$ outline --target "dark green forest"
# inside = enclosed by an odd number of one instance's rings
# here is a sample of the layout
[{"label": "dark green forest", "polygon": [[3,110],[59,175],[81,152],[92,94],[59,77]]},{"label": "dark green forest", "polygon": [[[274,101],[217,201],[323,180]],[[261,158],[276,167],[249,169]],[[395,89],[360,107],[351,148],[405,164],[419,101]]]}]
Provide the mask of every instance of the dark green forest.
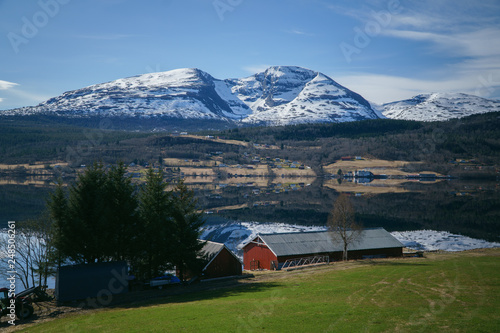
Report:
[{"label": "dark green forest", "polygon": [[[203,132],[224,138],[279,146],[280,150],[266,150],[266,155],[296,160],[307,160],[317,173],[321,173],[321,166],[335,161],[346,155],[370,156],[390,160],[424,161],[438,172],[446,174],[457,172],[449,162],[455,159],[474,159],[485,165],[497,165],[500,153],[500,112],[495,112],[442,122],[421,122],[384,119],[335,124],[316,124],[276,127],[260,127],[238,128],[214,132]],[[171,137],[168,132],[146,132],[117,130],[115,119],[94,120],[93,126],[84,127],[59,123],[52,119],[42,122],[37,118],[2,117],[0,121],[0,154],[3,163],[31,163],[57,160],[70,162],[73,166],[91,163],[97,159],[109,164],[121,160],[127,163],[136,160],[151,162],[161,157],[171,157],[199,159],[214,151],[222,151],[228,154],[227,159],[239,163],[246,163],[241,157],[242,152],[254,153],[259,151],[250,148],[182,137]]]}]

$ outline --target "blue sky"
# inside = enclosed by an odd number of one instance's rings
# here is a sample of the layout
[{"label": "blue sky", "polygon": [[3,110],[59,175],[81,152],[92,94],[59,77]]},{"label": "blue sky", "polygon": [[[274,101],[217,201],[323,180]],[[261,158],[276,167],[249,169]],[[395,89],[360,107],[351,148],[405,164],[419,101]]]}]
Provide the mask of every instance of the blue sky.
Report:
[{"label": "blue sky", "polygon": [[67,91],[138,74],[188,67],[199,68],[221,79],[248,76],[273,65],[295,65],[322,72],[348,88],[361,94],[370,101],[381,103],[408,98],[423,92],[463,92],[500,100],[500,1],[429,0],[417,1],[400,0],[342,1],[314,0],[73,0],[0,0],[0,110],[36,104]]}]

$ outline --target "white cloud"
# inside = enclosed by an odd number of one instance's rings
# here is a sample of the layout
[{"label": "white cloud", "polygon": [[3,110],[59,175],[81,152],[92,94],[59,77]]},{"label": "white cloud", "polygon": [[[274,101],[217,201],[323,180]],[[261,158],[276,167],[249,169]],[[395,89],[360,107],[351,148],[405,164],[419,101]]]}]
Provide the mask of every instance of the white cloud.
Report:
[{"label": "white cloud", "polygon": [[[473,94],[488,98],[500,98],[500,28],[498,24],[498,13],[500,9],[500,3],[486,0],[480,3],[467,1],[430,0],[415,2],[404,2],[400,13],[391,16],[390,23],[380,31],[381,36],[403,39],[425,43],[425,52],[429,58],[436,54],[442,63],[443,56],[448,59],[447,64],[433,67],[431,63],[419,73],[432,73],[433,78],[408,78],[370,73],[354,73],[340,77],[334,77],[338,81],[372,101],[382,103],[409,98],[419,93],[436,92],[460,92]],[[359,12],[345,11],[344,15],[354,17],[363,22],[373,20],[366,9]],[[385,9],[381,6],[377,11]]]},{"label": "white cloud", "polygon": [[310,33],[297,29],[291,29],[293,30],[288,30],[285,32],[292,34],[303,36],[316,36],[312,33]]},{"label": "white cloud", "polygon": [[450,36],[435,33],[431,32],[426,32],[406,30],[398,30],[390,29],[382,31],[383,36],[384,35],[401,38],[424,41],[431,41],[437,43],[438,45],[449,44],[457,43],[457,40]]},{"label": "white cloud", "polygon": [[17,89],[12,89],[11,91],[12,95],[18,99],[21,99],[27,101],[25,102],[34,103],[39,103],[49,99],[50,98],[55,96],[50,96],[37,93],[30,92]]},{"label": "white cloud", "polygon": [[[428,91],[436,91],[440,92],[455,91],[474,94],[488,98],[500,98],[500,29],[491,27],[473,31],[446,35],[429,32],[403,31],[390,30],[383,33],[397,37],[418,40],[426,40],[432,42],[434,50],[445,54],[454,60],[439,70],[442,78],[440,81],[429,81],[411,80],[410,90],[418,87],[427,88]],[[397,85],[392,88],[400,91],[406,87],[405,82],[399,82],[402,86]],[[399,80],[389,80],[394,83]]]},{"label": "white cloud", "polygon": [[9,109],[26,106],[36,105],[42,102],[47,100],[53,96],[44,95],[36,92],[26,91],[16,88],[11,88],[13,89],[5,90],[2,94],[2,98],[0,98],[1,105],[1,109]]},{"label": "white cloud", "polygon": [[[8,95],[15,89],[11,89],[19,84],[7,81],[1,80],[0,81],[0,90],[4,90],[5,92],[4,91],[3,95]],[[5,98],[1,97],[0,98],[0,103],[3,103],[5,100]]]},{"label": "white cloud", "polygon": [[14,83],[6,81],[0,80],[0,90],[6,90],[18,85],[17,83]]},{"label": "white cloud", "polygon": [[272,65],[261,64],[259,65],[251,65],[243,67],[243,71],[244,70],[252,75],[258,73],[263,72],[270,67],[272,67]]},{"label": "white cloud", "polygon": [[460,57],[474,57],[497,56],[500,60],[500,29],[494,28],[486,28],[469,32],[453,34],[444,34],[432,32],[426,32],[406,30],[396,30],[392,29],[383,31],[382,34],[399,38],[424,41],[428,41],[434,43],[434,48],[438,51],[445,52],[451,56]]}]

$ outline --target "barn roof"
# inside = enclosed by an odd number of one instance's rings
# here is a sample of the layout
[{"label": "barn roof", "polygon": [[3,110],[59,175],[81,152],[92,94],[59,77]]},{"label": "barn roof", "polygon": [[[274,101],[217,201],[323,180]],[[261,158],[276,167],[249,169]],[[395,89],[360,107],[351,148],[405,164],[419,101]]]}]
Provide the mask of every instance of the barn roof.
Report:
[{"label": "barn roof", "polygon": [[205,241],[204,240],[205,244],[201,250],[202,256],[208,261],[203,270],[205,270],[217,256],[225,247],[229,252],[231,254],[241,263],[241,260],[228,248],[223,243],[219,243],[210,241]]},{"label": "barn roof", "polygon": [[216,255],[221,251],[224,246],[224,244],[222,243],[218,243],[210,241],[204,241],[206,242],[201,251],[203,252],[203,254],[207,256],[207,258],[211,259],[214,255]]},{"label": "barn roof", "polygon": [[[283,256],[305,254],[326,253],[343,251],[343,242],[337,237],[335,237],[335,233],[327,231],[322,231],[318,232],[300,232],[284,233],[262,234],[257,236],[263,241],[276,256]],[[402,247],[404,245],[383,228],[372,228],[362,230],[359,239],[348,246],[348,251]]]}]

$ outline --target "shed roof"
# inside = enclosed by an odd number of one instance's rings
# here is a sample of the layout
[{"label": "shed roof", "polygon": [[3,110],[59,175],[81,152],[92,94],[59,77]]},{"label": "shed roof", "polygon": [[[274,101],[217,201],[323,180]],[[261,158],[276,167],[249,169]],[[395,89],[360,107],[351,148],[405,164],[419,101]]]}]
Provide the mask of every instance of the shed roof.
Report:
[{"label": "shed roof", "polygon": [[241,260],[228,248],[223,243],[219,243],[210,241],[205,241],[204,240],[205,244],[201,250],[202,256],[208,261],[203,270],[205,270],[223,249],[226,248],[229,252],[234,257],[241,263]]},{"label": "shed roof", "polygon": [[[263,234],[258,235],[254,240],[258,237],[263,241],[276,256],[285,256],[303,254],[327,253],[343,251],[343,246],[342,242],[334,232],[324,231],[319,232],[302,232]],[[348,246],[348,251],[401,247],[404,245],[383,228],[371,228],[362,230],[359,239]]]},{"label": "shed roof", "polygon": [[222,243],[218,243],[210,241],[204,241],[206,242],[201,251],[208,259],[210,259],[215,255],[216,255],[221,251],[224,246],[224,244]]}]

